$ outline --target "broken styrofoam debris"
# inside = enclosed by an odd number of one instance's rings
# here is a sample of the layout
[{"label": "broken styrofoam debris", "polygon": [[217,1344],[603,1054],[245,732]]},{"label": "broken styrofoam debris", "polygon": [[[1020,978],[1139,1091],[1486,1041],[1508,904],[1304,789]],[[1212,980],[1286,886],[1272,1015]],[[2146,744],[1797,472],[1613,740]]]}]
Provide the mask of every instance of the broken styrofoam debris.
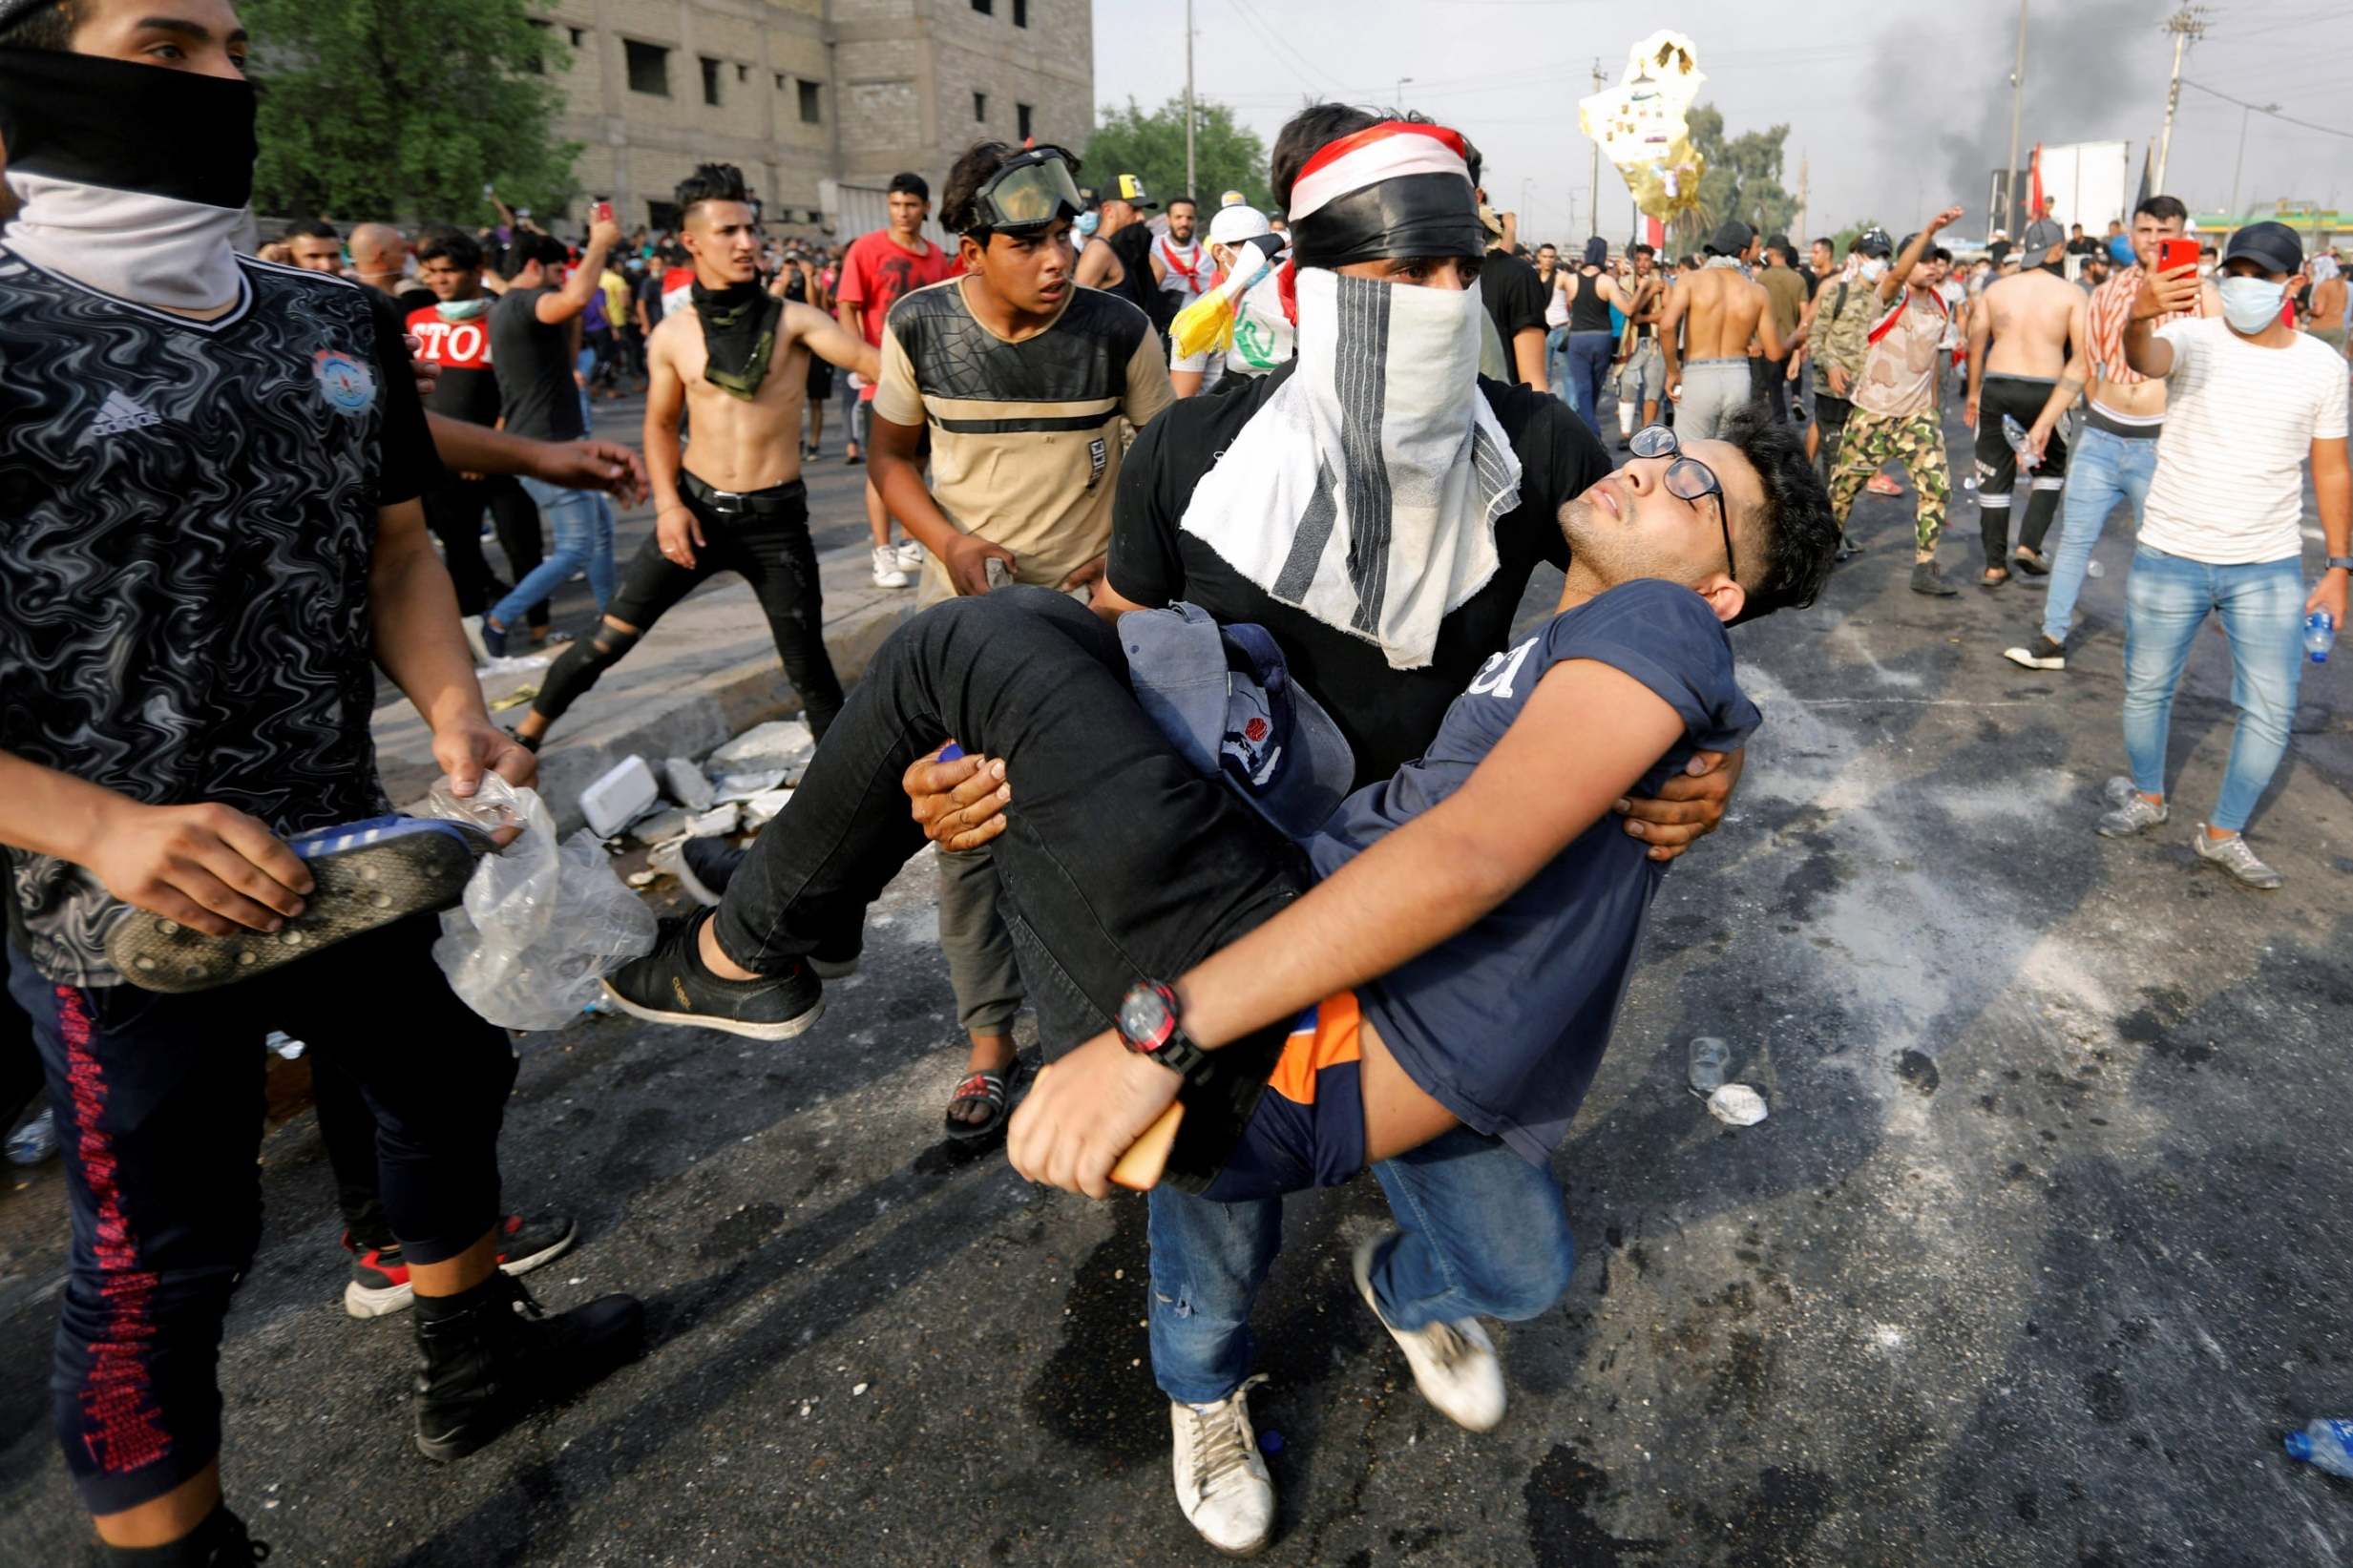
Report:
[{"label": "broken styrofoam debris", "polygon": [[543,652],[535,654],[486,659],[477,664],[475,672],[479,680],[493,681],[547,668],[554,655]]},{"label": "broken styrofoam debris", "polygon": [[642,757],[632,755],[587,786],[579,796],[580,808],[589,826],[599,838],[611,839],[656,804],[661,795],[652,771]]},{"label": "broken styrofoam debris", "polygon": [[795,775],[815,748],[815,740],[805,723],[797,720],[765,721],[715,750],[705,762],[706,769],[715,776],[781,767]]},{"label": "broken styrofoam debris", "polygon": [[1768,1110],[1765,1100],[1754,1089],[1745,1084],[1728,1083],[1715,1090],[1707,1099],[1708,1110],[1719,1120],[1733,1126],[1750,1126],[1760,1122],[1767,1118]]},{"label": "broken styrofoam debris", "polygon": [[686,836],[693,838],[708,838],[722,836],[735,832],[740,825],[742,808],[738,804],[731,803],[690,818],[686,827]]},{"label": "broken styrofoam debris", "polygon": [[664,794],[676,804],[693,812],[706,811],[717,802],[712,783],[696,764],[684,758],[672,757],[663,762],[661,772],[661,782]]},{"label": "broken styrofoam debris", "polygon": [[629,830],[629,836],[641,845],[651,847],[687,837],[694,814],[683,808],[672,807],[640,819]]},{"label": "broken styrofoam debris", "polygon": [[794,794],[794,790],[789,788],[778,788],[753,796],[742,803],[746,826],[756,827],[763,826],[782,812]]},{"label": "broken styrofoam debris", "polygon": [[661,873],[650,868],[632,873],[625,878],[627,885],[633,889],[641,889],[649,887],[660,878]]},{"label": "broken styrofoam debris", "polygon": [[788,769],[778,767],[725,774],[717,779],[713,804],[725,804],[733,801],[742,801],[776,789],[785,783]]}]

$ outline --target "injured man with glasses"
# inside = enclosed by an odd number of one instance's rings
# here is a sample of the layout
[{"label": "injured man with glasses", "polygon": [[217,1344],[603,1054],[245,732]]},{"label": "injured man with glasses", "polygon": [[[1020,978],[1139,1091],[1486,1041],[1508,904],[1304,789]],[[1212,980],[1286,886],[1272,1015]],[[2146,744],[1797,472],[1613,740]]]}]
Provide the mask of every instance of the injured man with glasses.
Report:
[{"label": "injured man with glasses", "polygon": [[[1356,1282],[1439,1409],[1476,1431],[1502,1417],[1502,1373],[1477,1317],[1524,1320],[1565,1290],[1575,1251],[1551,1160],[1597,1070],[1664,866],[1609,818],[1621,798],[1653,792],[1697,751],[1735,749],[1761,718],[1737,686],[1728,625],[1816,597],[1838,542],[1826,494],[1794,432],[1754,405],[1708,443],[1646,429],[1630,461],[1559,508],[1569,561],[1558,612],[1531,637],[1486,660],[1418,760],[1355,792],[1348,745],[1259,627],[1215,624],[1188,606],[1131,611],[1114,626],[1060,594],[1018,587],[932,607],[880,649],[786,809],[758,839],[715,910],[665,924],[657,949],[607,981],[613,999],[639,1018],[778,1040],[809,1030],[825,1003],[807,955],[842,937],[926,841],[900,780],[944,742],[1006,763],[1013,794],[991,847],[1031,994],[1085,1027],[1041,1029],[1050,1050],[1100,1030],[1046,1070],[1011,1122],[1012,1162],[1029,1178],[1102,1198],[1114,1181],[1152,1186],[1152,1359],[1176,1428],[1179,1503],[1213,1544],[1248,1551],[1272,1527],[1271,1491],[1248,1433],[1250,1299],[1280,1244],[1279,1195],[1375,1172],[1401,1226],[1358,1253]],[[1433,375],[1431,351],[1334,370],[1353,324],[1377,320],[1461,362],[1464,403],[1451,453],[1492,453],[1474,386],[1481,306],[1477,290],[1415,287],[1309,266],[1296,274],[1301,431],[1324,444],[1323,392],[1399,401]],[[1359,521],[1393,513],[1308,473],[1300,511],[1267,520],[1306,555],[1350,562],[1385,548]],[[1318,573],[1296,594],[1346,620],[1349,578]],[[1212,473],[1256,463],[1252,420]],[[1356,449],[1332,432],[1333,464]]]}]

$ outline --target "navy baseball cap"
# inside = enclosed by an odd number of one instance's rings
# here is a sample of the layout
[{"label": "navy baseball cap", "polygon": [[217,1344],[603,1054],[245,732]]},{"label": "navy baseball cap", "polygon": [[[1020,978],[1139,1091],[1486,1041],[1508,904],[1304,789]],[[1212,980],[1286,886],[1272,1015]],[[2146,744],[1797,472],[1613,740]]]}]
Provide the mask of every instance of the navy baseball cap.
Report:
[{"label": "navy baseball cap", "polygon": [[1279,647],[1262,627],[1246,623],[1221,626],[1201,608],[1181,601],[1165,610],[1129,611],[1119,618],[1119,632],[1138,702],[1194,768],[1206,777],[1220,778],[1288,838],[1302,840],[1322,827],[1348,794],[1355,776],[1354,753],[1333,720],[1307,691],[1292,680]]},{"label": "navy baseball cap", "polygon": [[2240,258],[2256,261],[2265,273],[2296,274],[2303,268],[2303,254],[2300,240],[2294,230],[2285,224],[2275,220],[2264,220],[2243,226],[2232,234],[2219,259],[2218,265]]}]

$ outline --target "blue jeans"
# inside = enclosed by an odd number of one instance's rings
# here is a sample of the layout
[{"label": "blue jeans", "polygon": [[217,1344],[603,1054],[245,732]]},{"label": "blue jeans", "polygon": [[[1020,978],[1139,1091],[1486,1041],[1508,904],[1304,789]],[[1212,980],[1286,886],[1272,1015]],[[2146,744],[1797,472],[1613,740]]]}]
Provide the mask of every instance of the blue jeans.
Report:
[{"label": "blue jeans", "polygon": [[2042,633],[2054,642],[2065,643],[2092,552],[2117,502],[2129,501],[2136,522],[2143,510],[2155,468],[2157,441],[2128,439],[2087,425],[2071,456],[2063,504],[2061,532],[2048,592]]},{"label": "blue jeans", "polygon": [[520,483],[537,507],[551,538],[551,548],[538,565],[488,613],[488,618],[503,628],[517,626],[531,606],[550,596],[584,567],[600,615],[616,593],[617,577],[614,549],[615,517],[607,498],[596,491],[565,490],[533,478],[522,478]]},{"label": "blue jeans", "polygon": [[1614,355],[1616,340],[1605,331],[1571,332],[1567,340],[1569,403],[1596,435],[1600,435],[1599,406],[1601,391]]},{"label": "blue jeans", "polygon": [[[1370,1273],[1381,1314],[1402,1330],[1479,1315],[1522,1322],[1548,1309],[1567,1288],[1576,1258],[1561,1187],[1549,1170],[1533,1166],[1495,1139],[1460,1126],[1418,1148],[1371,1166],[1403,1229],[1380,1253]],[[1149,1339],[1155,1380],[1172,1399],[1201,1405],[1225,1398],[1250,1375],[1255,1351],[1248,1322],[1254,1296],[1281,1247],[1281,1198],[1220,1204],[1163,1185],[1149,1193],[1150,1292]]]},{"label": "blue jeans", "polygon": [[1555,396],[1568,403],[1566,345],[1570,333],[1565,325],[1548,328],[1545,343],[1545,348],[1548,387]]},{"label": "blue jeans", "polygon": [[2162,796],[2170,716],[2175,690],[2197,633],[2211,611],[2218,611],[2230,645],[2233,670],[2232,700],[2240,712],[2211,826],[2232,832],[2242,830],[2287,749],[2301,671],[2300,626],[2305,596],[2300,557],[2255,563],[2212,566],[2142,546],[2136,552],[2127,591],[2124,733],[2134,786],[2147,795]]}]

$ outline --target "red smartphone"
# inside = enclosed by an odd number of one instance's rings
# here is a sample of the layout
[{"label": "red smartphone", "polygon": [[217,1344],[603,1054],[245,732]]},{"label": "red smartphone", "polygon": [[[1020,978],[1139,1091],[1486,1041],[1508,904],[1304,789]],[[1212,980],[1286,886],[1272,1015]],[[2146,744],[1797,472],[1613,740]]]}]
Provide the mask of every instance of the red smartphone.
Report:
[{"label": "red smartphone", "polygon": [[615,221],[613,205],[608,199],[599,199],[592,205],[591,218],[592,223],[606,223]]},{"label": "red smartphone", "polygon": [[2185,265],[2195,267],[2198,261],[2199,247],[2195,240],[2184,238],[2161,240],[2158,249],[2157,270],[2161,273],[2169,272]]}]

